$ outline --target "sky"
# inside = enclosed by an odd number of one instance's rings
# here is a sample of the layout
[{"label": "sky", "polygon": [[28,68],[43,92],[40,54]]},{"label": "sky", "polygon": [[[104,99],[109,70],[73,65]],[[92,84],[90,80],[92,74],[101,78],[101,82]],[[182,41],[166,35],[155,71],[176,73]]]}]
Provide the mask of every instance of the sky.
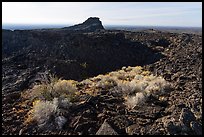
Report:
[{"label": "sky", "polygon": [[84,22],[87,18],[92,17],[99,17],[103,25],[116,25],[155,26],[171,26],[198,27],[202,27],[202,2],[2,2],[2,24],[67,24],[72,25]]}]

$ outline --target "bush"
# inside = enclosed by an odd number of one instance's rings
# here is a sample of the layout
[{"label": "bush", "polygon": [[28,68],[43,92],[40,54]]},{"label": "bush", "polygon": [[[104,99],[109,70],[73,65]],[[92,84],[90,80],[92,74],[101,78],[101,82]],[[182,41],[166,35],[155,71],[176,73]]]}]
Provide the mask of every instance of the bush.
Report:
[{"label": "bush", "polygon": [[76,88],[77,82],[72,80],[62,80],[57,78],[53,76],[48,77],[50,78],[44,77],[42,82],[40,84],[36,85],[31,89],[26,92],[23,96],[24,98],[28,99],[33,102],[33,106],[31,110],[28,112],[28,116],[24,124],[27,124],[31,122],[37,122],[37,123],[40,128],[50,127],[50,129],[52,124],[54,128],[59,127],[57,128],[62,128],[63,124],[66,122],[66,118],[60,115],[67,111],[68,113],[69,107],[73,104],[71,103],[77,101],[79,95]]},{"label": "bush", "polygon": [[68,80],[60,80],[54,84],[53,87],[53,91],[52,93],[54,97],[58,97],[62,96],[67,98],[70,99],[71,102],[73,102],[77,100],[77,95],[78,97],[76,85],[77,83],[76,81]]},{"label": "bush", "polygon": [[138,80],[137,78],[133,80],[129,83],[132,88],[132,89],[136,94],[131,97],[127,99],[126,103],[129,108],[133,108],[137,105],[144,101],[151,95],[155,97],[159,97],[161,95],[165,93],[165,89],[169,88],[169,83],[164,80],[163,78],[159,77],[153,77],[151,74],[150,79],[148,76],[144,77],[143,78]]},{"label": "bush", "polygon": [[66,122],[67,120],[64,116],[60,116],[60,115],[62,111],[64,112],[65,110],[68,111],[68,108],[73,104],[66,98],[55,98],[51,101],[37,100],[33,102],[33,108],[28,112],[29,116],[26,122],[27,123],[31,122],[36,121],[39,127],[42,128],[51,128],[50,125],[52,125],[56,128],[60,128],[61,129]]},{"label": "bush", "polygon": [[44,78],[44,81],[30,89],[25,97],[32,99],[33,103],[33,107],[29,113],[29,118],[28,116],[27,121],[36,121],[40,127],[45,127],[51,123],[59,128],[61,128],[67,120],[63,115],[59,115],[64,111],[68,111],[73,102],[78,101],[79,93],[77,90],[77,85],[80,92],[94,96],[98,94],[98,91],[103,90],[115,93],[125,98],[125,105],[129,108],[134,110],[135,106],[143,104],[148,98],[151,95],[155,97],[160,97],[160,95],[165,94],[166,89],[168,89],[170,85],[164,78],[151,75],[149,71],[144,70],[139,66],[137,67],[131,67],[125,68],[125,67],[121,70],[104,75],[99,75],[95,77],[85,80],[81,82],[77,82],[72,80],[62,80],[55,77]]},{"label": "bush", "polygon": [[[30,98],[32,100],[38,99],[42,100],[46,100],[50,101],[61,96],[68,98],[69,98],[70,101],[75,101],[77,98],[77,88],[76,86],[77,82],[72,80],[62,80],[57,78],[53,76],[50,76],[49,80],[45,80],[40,83],[41,84],[36,85],[31,89],[26,92],[23,96],[25,98]],[[45,78],[43,79],[47,79],[49,78]]]},{"label": "bush", "polygon": [[144,103],[147,98],[146,97],[142,92],[138,92],[138,93],[135,94],[137,95],[128,97],[127,98],[125,103],[127,107],[133,109],[136,105]]},{"label": "bush", "polygon": [[33,115],[33,120],[36,120],[38,124],[38,126],[42,128],[43,127],[49,123],[51,119],[51,116],[55,116],[58,111],[59,111],[58,108],[58,99],[56,98],[54,98],[53,101],[38,101],[33,107],[32,114],[30,115]]},{"label": "bush", "polygon": [[105,89],[109,89],[117,85],[118,84],[114,81],[116,80],[114,80],[110,77],[108,76],[106,76],[101,79],[101,80],[97,82],[96,87],[99,88]]},{"label": "bush", "polygon": [[[126,101],[125,103],[128,107],[129,108],[134,108],[135,106],[140,104],[146,101],[150,95],[151,95],[158,98],[160,95],[165,94],[166,89],[170,89],[170,85],[164,78],[160,77],[154,76],[148,71],[143,70],[143,68],[139,66],[135,67],[130,67],[126,68],[124,67],[122,71],[117,71],[120,73],[111,73],[111,75],[116,77],[119,79],[115,80],[117,84],[117,87],[113,88],[118,92],[121,92],[123,95]],[[125,75],[121,76],[122,75],[124,70],[128,72],[125,73]],[[120,77],[127,77],[122,79]],[[129,77],[129,79],[126,78]]]}]

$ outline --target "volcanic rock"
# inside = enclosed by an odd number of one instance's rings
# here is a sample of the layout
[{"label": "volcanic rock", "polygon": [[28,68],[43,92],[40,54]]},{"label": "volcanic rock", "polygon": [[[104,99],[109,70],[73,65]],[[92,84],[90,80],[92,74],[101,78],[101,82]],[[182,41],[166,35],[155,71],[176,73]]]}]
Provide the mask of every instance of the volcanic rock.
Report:
[{"label": "volcanic rock", "polygon": [[106,121],[106,119],[99,129],[96,134],[97,135],[118,135],[118,134]]},{"label": "volcanic rock", "polygon": [[[105,134],[132,134],[145,135],[149,134],[154,135],[202,135],[202,35],[198,35],[194,34],[161,32],[155,30],[151,31],[132,32],[128,31],[105,30],[98,18],[91,18],[80,24],[70,27],[59,29],[18,30],[2,30],[2,135],[28,134],[35,135],[41,134],[52,135]],[[62,121],[58,126],[62,128],[51,130],[43,130],[38,127],[35,122],[30,124],[25,124],[25,120],[33,106],[33,102],[29,99],[22,98],[26,91],[30,91],[34,85],[38,84],[42,81],[41,76],[47,76],[53,74],[64,79],[70,79],[78,81],[76,85],[80,96],[79,101],[74,103],[65,113],[61,113],[58,121]],[[123,95],[116,87],[118,85],[110,81],[102,82],[103,76],[113,79],[120,74],[120,80],[129,81],[133,78],[128,75],[134,67],[138,65],[149,71],[154,75],[163,77],[166,81],[170,82],[173,88],[157,98],[153,96],[149,96],[143,105],[135,107],[132,111],[125,106],[125,100]],[[66,124],[63,116],[67,119]],[[103,121],[108,118],[108,122]]]},{"label": "volcanic rock", "polygon": [[75,31],[79,32],[77,31],[84,32],[93,32],[99,30],[104,30],[104,27],[103,27],[101,22],[98,17],[91,17],[89,18],[81,24],[74,25],[74,26],[63,28],[63,29],[71,31],[74,31],[77,32]]}]

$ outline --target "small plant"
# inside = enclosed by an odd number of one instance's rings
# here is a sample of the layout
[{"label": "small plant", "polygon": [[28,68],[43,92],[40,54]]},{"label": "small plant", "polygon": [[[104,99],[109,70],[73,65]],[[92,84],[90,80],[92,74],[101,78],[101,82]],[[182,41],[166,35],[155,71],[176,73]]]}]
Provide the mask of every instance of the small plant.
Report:
[{"label": "small plant", "polygon": [[55,97],[57,98],[61,96],[63,96],[70,99],[71,101],[75,101],[73,100],[77,99],[77,86],[76,88],[77,83],[76,81],[70,80],[63,80],[56,78],[58,77],[50,76],[48,81],[48,78],[43,78],[47,80],[45,80],[39,84],[34,86],[34,87],[26,92],[23,96],[25,98],[30,98],[32,100],[38,99],[42,100],[46,100],[50,101],[54,99]]},{"label": "small plant", "polygon": [[65,117],[59,114],[63,114],[63,113],[68,111],[73,102],[77,101],[78,97],[79,93],[78,95],[76,84],[77,86],[78,82],[71,80],[62,80],[57,78],[50,75],[48,78],[44,76],[43,80],[40,84],[36,85],[25,93],[22,96],[32,101],[33,105],[32,109],[28,112],[28,116],[25,121],[24,124],[32,123],[32,122],[36,121],[38,125],[41,129],[42,128],[48,127],[52,125],[55,127],[62,128],[63,124],[67,121]]},{"label": "small plant", "polygon": [[30,115],[33,115],[33,120],[36,120],[39,126],[39,127],[43,127],[50,122],[51,122],[50,119],[51,121],[51,116],[55,116],[58,110],[58,99],[56,98],[54,98],[53,101],[38,101],[35,105],[34,103],[33,109],[31,113],[33,113]]},{"label": "small plant", "polygon": [[135,96],[131,96],[126,98],[126,102],[125,103],[128,108],[132,109],[137,105],[144,103],[147,98],[142,92],[138,92],[138,94],[137,92]]},{"label": "small plant", "polygon": [[80,64],[83,68],[87,68],[88,64],[85,62]]},{"label": "small plant", "polygon": [[65,108],[67,111],[70,106],[71,106],[71,102],[65,98],[55,98],[51,101],[49,101],[37,100],[33,102],[33,108],[29,111],[27,121],[26,119],[25,123],[37,122],[38,126],[41,128],[49,128],[49,125],[53,125],[61,129],[66,122],[67,120],[64,116],[60,116],[62,109],[62,107],[64,112]]},{"label": "small plant", "polygon": [[53,91],[52,93],[54,97],[58,97],[63,96],[70,99],[71,102],[75,101],[77,98],[77,90],[76,86],[77,82],[72,80],[60,80],[54,84],[53,87]]},{"label": "small plant", "polygon": [[47,127],[51,125],[55,125],[54,127],[62,128],[64,124],[68,120],[62,115],[64,111],[68,111],[70,106],[75,102],[80,100],[79,97],[82,94],[89,94],[89,96],[94,96],[98,95],[99,91],[105,91],[115,93],[120,96],[123,96],[125,100],[125,105],[130,109],[134,109],[137,105],[141,105],[146,102],[150,95],[158,98],[162,96],[169,87],[169,84],[164,78],[155,76],[148,71],[143,70],[143,68],[139,66],[135,67],[125,67],[121,70],[104,75],[99,75],[95,77],[79,82],[71,80],[62,80],[55,77],[44,77],[42,82],[26,92],[25,96],[33,101],[33,108],[29,111],[28,116],[26,121],[27,123],[35,121],[38,123],[39,127]]},{"label": "small plant", "polygon": [[[129,95],[131,95],[131,97],[127,97],[126,101],[126,105],[130,108],[134,108],[135,106],[140,104],[146,100],[150,95],[154,96],[158,98],[161,95],[165,93],[165,89],[168,89],[170,85],[169,84],[169,83],[165,81],[162,77],[158,77],[150,75],[150,77],[146,76],[141,76],[140,78],[140,75],[136,75],[134,79],[130,82],[129,83],[131,88],[130,92]],[[130,94],[131,93],[133,93],[134,94]]]},{"label": "small plant", "polygon": [[53,75],[49,75],[44,74],[40,75],[40,83],[37,84],[33,86],[33,88],[26,91],[22,94],[22,97],[33,101],[33,100],[37,99],[52,100],[54,98],[51,93],[52,93],[53,87],[54,84],[60,80],[60,79]]},{"label": "small plant", "polygon": [[117,84],[111,77],[107,76],[106,76],[101,79],[101,80],[97,82],[96,87],[99,88],[105,89],[109,89],[117,85]]},{"label": "small plant", "polygon": [[121,70],[113,73],[112,71],[109,75],[112,77],[116,78],[115,81],[117,84],[116,88],[115,86],[114,88],[115,92],[121,92],[126,101],[125,103],[128,107],[132,109],[133,108],[137,105],[139,105],[147,100],[150,95],[159,98],[159,96],[165,93],[166,89],[167,89],[171,86],[170,85],[165,79],[161,77],[153,76],[149,71],[143,70],[143,68],[139,66],[135,67],[127,67],[129,68],[123,67],[123,69]]}]

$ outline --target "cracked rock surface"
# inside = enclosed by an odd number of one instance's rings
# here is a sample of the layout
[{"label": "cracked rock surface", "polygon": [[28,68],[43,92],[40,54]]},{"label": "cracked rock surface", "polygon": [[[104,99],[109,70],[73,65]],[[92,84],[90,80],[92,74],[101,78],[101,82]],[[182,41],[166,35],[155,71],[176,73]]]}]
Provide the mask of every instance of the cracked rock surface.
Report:
[{"label": "cracked rock surface", "polygon": [[[31,135],[98,135],[105,134],[118,135],[202,135],[202,36],[193,34],[180,34],[156,31],[152,32],[143,32],[115,31],[105,30],[99,26],[104,31],[94,31],[88,28],[88,32],[84,31],[75,33],[66,33],[66,28],[59,30],[13,31],[3,30],[2,63],[2,134],[7,135],[9,134],[14,135],[22,134]],[[58,118],[62,121],[66,121],[58,128],[43,130],[38,127],[36,123],[25,125],[26,114],[32,109],[32,102],[21,97],[25,90],[32,88],[35,82],[39,82],[39,75],[45,72],[47,73],[55,73],[56,75],[65,79],[73,79],[79,81],[78,90],[81,94],[80,101],[74,104]],[[106,88],[103,88],[103,84],[98,86],[94,85],[101,79],[93,79],[94,76],[111,72],[124,73],[129,73],[128,68],[120,68],[130,66],[134,67],[140,65],[146,70],[157,76],[161,76],[167,81],[171,83],[173,88],[168,92],[159,98],[151,96],[141,105],[139,105],[133,109],[128,109],[125,105],[123,96],[119,93],[113,91],[114,82]],[[87,93],[95,93],[95,86],[98,92],[93,96]],[[123,79],[128,80],[132,78],[124,75]],[[95,19],[93,23],[98,23]]]}]

